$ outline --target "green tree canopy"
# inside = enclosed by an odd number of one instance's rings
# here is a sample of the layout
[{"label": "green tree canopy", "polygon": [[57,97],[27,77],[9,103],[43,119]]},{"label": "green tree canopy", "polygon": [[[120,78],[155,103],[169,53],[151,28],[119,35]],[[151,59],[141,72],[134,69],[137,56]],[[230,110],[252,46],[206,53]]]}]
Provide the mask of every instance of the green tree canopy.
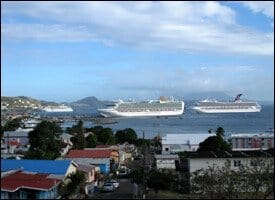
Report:
[{"label": "green tree canopy", "polygon": [[92,148],[96,147],[97,143],[97,139],[96,135],[93,135],[91,134],[89,135],[85,138],[86,142],[86,147],[88,148]]},{"label": "green tree canopy", "polygon": [[228,143],[223,139],[224,133],[225,132],[223,128],[222,127],[218,127],[216,131],[216,136],[211,136],[209,137],[199,144],[199,147],[197,151],[230,151],[232,150],[230,144]]},{"label": "green tree canopy", "polygon": [[125,142],[127,142],[131,144],[137,143],[136,142],[137,138],[137,134],[136,133],[133,129],[129,128],[125,128],[127,129],[117,131],[115,135],[116,141],[117,143],[121,143],[121,144]]},{"label": "green tree canopy", "polygon": [[84,133],[83,122],[80,120],[77,125],[75,125],[68,131],[72,134],[76,136],[72,137],[71,136],[71,141],[73,144],[73,149],[84,149],[85,147],[85,140]]},{"label": "green tree canopy", "polygon": [[169,190],[172,182],[173,182],[173,178],[172,174],[168,174],[160,172],[156,170],[151,170],[153,171],[150,171],[148,179],[148,187],[154,189],[155,191],[162,190]]},{"label": "green tree canopy", "polygon": [[61,129],[55,122],[51,122],[43,120],[42,122],[38,124],[34,130],[29,133],[29,138],[30,148],[25,157],[31,159],[51,159],[49,160],[56,159],[59,155],[60,157],[60,149],[61,151],[59,139],[57,140],[61,131]]},{"label": "green tree canopy", "polygon": [[20,127],[21,118],[14,118],[16,119],[8,120],[3,127],[3,131],[14,131],[18,128]]},{"label": "green tree canopy", "polygon": [[115,140],[113,132],[111,128],[104,128],[102,129],[98,132],[95,133],[97,137],[97,141],[102,144],[114,144],[115,142]]}]

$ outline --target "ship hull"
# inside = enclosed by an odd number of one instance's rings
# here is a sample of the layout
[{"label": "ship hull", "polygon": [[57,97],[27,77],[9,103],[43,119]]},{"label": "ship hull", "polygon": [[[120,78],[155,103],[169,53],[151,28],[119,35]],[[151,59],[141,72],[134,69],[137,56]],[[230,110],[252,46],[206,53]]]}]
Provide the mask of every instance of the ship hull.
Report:
[{"label": "ship hull", "polygon": [[192,108],[198,112],[203,113],[246,113],[259,112],[262,110],[259,108],[243,109],[205,109],[198,107],[194,107]]},{"label": "ship hull", "polygon": [[119,112],[113,109],[99,109],[100,114],[105,117],[139,117],[156,116],[175,116],[182,115],[184,110],[171,111],[167,111],[149,112]]}]

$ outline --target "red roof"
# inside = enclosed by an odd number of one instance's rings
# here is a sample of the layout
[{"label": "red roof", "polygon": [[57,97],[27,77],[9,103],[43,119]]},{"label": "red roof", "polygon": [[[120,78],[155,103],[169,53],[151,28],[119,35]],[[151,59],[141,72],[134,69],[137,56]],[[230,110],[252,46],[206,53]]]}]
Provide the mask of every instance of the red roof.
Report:
[{"label": "red roof", "polygon": [[8,143],[12,146],[18,146],[16,147],[21,146],[21,143],[16,141],[15,141],[11,141]]},{"label": "red roof", "polygon": [[1,179],[1,190],[13,191],[13,192],[21,188],[26,188],[38,190],[48,190],[50,189],[61,181],[62,180],[52,178],[48,178],[46,177],[50,174],[43,174],[35,173],[35,174],[23,172],[17,172],[15,173],[7,176]]},{"label": "red roof", "polygon": [[111,150],[107,150],[103,149],[105,150],[70,150],[67,156],[65,157],[70,158],[110,158],[112,150],[111,152]]}]

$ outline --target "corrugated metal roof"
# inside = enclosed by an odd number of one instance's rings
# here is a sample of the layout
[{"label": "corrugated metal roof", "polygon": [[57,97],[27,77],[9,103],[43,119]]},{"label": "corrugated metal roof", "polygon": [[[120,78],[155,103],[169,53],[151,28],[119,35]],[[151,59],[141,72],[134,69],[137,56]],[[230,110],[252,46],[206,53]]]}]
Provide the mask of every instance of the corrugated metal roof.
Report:
[{"label": "corrugated metal roof", "polygon": [[42,173],[55,174],[62,175],[66,174],[67,170],[71,163],[71,161],[67,160],[13,160],[1,159],[1,171],[7,171],[15,169],[21,168],[25,171],[29,171],[33,172]]},{"label": "corrugated metal roof", "polygon": [[10,191],[14,192],[15,191],[21,188],[25,188],[39,190],[48,190],[50,189],[61,181],[61,180],[51,178],[47,178],[48,174],[34,174],[23,172],[17,172],[15,173],[7,176],[1,179],[1,190]]},{"label": "corrugated metal roof", "polygon": [[65,157],[70,158],[110,158],[112,150],[107,150],[103,149],[105,150],[70,150],[67,156]]}]

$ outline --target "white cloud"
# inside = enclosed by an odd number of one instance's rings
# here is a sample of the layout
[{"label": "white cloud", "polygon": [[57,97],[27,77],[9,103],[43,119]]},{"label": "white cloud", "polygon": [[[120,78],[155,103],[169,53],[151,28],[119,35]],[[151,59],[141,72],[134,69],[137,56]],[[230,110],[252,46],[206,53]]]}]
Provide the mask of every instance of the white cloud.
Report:
[{"label": "white cloud", "polygon": [[257,32],[239,26],[235,20],[235,11],[217,2],[189,2],[185,1],[183,2],[76,2],[5,2],[1,8],[4,12],[2,14],[2,19],[17,19],[17,17],[24,16],[30,17],[33,21],[21,23],[17,22],[7,23],[2,24],[1,30],[3,34],[3,38],[16,39],[28,39],[52,41],[68,41],[72,42],[85,41],[98,41],[110,46],[123,46],[145,50],[157,49],[173,51],[196,52],[203,52],[232,54],[259,55],[274,55],[274,38],[273,33],[267,33]]},{"label": "white cloud", "polygon": [[246,1],[241,3],[243,3],[243,4],[255,13],[261,13],[273,19],[274,17],[274,1]]}]

